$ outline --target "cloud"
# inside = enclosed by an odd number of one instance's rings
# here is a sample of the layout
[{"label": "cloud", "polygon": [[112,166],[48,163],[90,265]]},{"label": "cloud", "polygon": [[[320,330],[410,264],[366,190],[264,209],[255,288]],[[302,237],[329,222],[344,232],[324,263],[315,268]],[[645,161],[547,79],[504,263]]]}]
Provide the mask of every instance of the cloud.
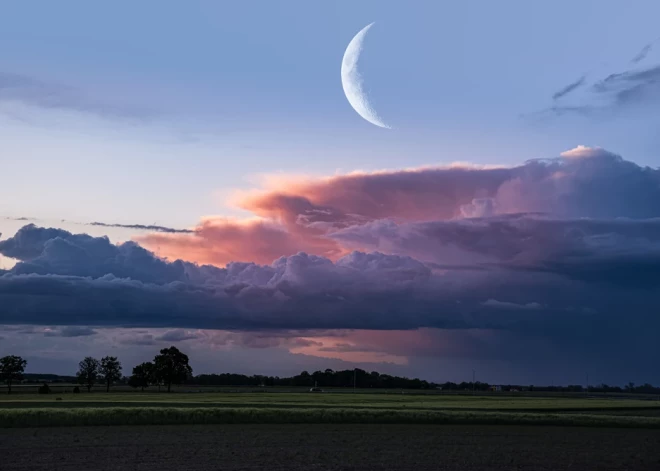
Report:
[{"label": "cloud", "polygon": [[596,218],[626,217],[633,218],[660,217],[660,170],[639,166],[603,149],[580,146],[556,158],[531,160],[521,165],[508,168],[482,168],[463,165],[412,170],[349,174],[328,178],[280,182],[271,188],[242,195],[237,198],[237,204],[255,215],[254,219],[239,221],[220,218],[207,218],[190,234],[148,234],[135,236],[136,241],[170,259],[178,258],[223,266],[232,261],[251,261],[266,264],[281,256],[292,255],[300,251],[336,259],[348,253],[333,234],[348,228],[356,228],[375,221],[438,221],[523,213],[546,213],[565,218],[591,217]]},{"label": "cloud", "polygon": [[156,115],[154,111],[143,109],[133,106],[124,106],[108,103],[86,94],[81,90],[52,82],[45,81],[25,75],[5,72],[0,72],[0,104],[16,102],[41,108],[66,110],[95,115],[107,118],[133,118],[142,119]]},{"label": "cloud", "polygon": [[558,116],[574,114],[593,117],[598,116],[616,117],[619,112],[648,107],[654,109],[660,99],[660,54],[657,45],[660,39],[656,39],[642,48],[631,60],[624,61],[617,65],[604,65],[583,75],[579,79],[564,86],[552,95],[553,104],[546,109],[533,115],[538,117],[551,115]]},{"label": "cloud", "polygon": [[4,217],[5,220],[20,221],[30,221],[35,220],[34,218],[24,217]]},{"label": "cloud", "polygon": [[138,279],[145,282],[160,283],[184,280],[186,275],[183,262],[167,263],[155,257],[149,252],[131,241],[120,245],[113,245],[107,237],[94,237],[84,234],[72,234],[62,229],[43,229],[31,224],[22,228],[12,237],[0,242],[0,254],[17,259],[22,260],[9,271],[13,274],[70,275],[97,278],[109,275],[124,279]]},{"label": "cloud", "polygon": [[292,255],[300,251],[330,256],[341,254],[341,250],[333,240],[324,237],[322,232],[307,229],[301,226],[288,228],[275,221],[258,219],[254,220],[240,221],[224,218],[209,218],[196,227],[193,234],[184,236],[177,234],[161,234],[153,233],[134,237],[140,244],[158,251],[160,255],[173,259],[182,258],[215,265],[225,265],[233,261],[252,261],[258,263],[269,263],[283,255]]},{"label": "cloud", "polygon": [[[144,345],[181,341],[218,348],[278,349],[345,359],[358,354],[364,361],[406,362],[409,356],[428,357],[497,358],[510,363],[518,357],[532,358],[540,363],[558,347],[566,358],[600,354],[623,372],[634,355],[651,358],[660,352],[649,336],[660,328],[660,193],[660,171],[637,165],[603,149],[578,147],[552,159],[532,160],[516,167],[484,168],[463,166],[355,174],[278,183],[237,200],[255,216],[247,221],[207,218],[190,234],[152,233],[122,244],[111,244],[108,239],[27,224],[12,237],[0,242],[0,254],[18,259],[17,265],[0,275],[0,301],[4,324],[19,324],[143,328],[149,331],[119,336],[116,343]],[[183,259],[161,258],[148,250],[156,244]],[[154,329],[170,329],[163,333],[149,333]],[[538,347],[536,356],[525,352]]]},{"label": "cloud", "polygon": [[552,97],[553,100],[557,100],[567,95],[578,88],[584,84],[586,80],[586,76],[584,75],[577,80],[567,85],[555,93]]},{"label": "cloud", "polygon": [[[98,221],[89,223],[85,223],[73,221],[66,221],[62,220],[62,222],[66,222],[70,224],[83,225],[113,228],[119,228],[153,232],[173,233],[188,234],[193,233],[193,230],[187,229],[180,229],[156,225],[132,224],[124,224],[100,222]],[[28,217],[4,217],[5,220],[18,221],[23,221],[44,222],[36,218]]]},{"label": "cloud", "polygon": [[188,331],[181,329],[175,329],[173,330],[169,330],[163,334],[155,338],[157,339],[155,340],[171,342],[176,342],[195,339],[201,338],[199,334],[195,332]]},{"label": "cloud", "polygon": [[518,304],[510,302],[504,302],[493,299],[489,299],[482,303],[481,302],[482,306],[492,307],[504,309],[519,309],[532,310],[541,309],[542,307],[539,303],[533,302],[525,304]]},{"label": "cloud", "polygon": [[153,334],[139,334],[130,333],[121,336],[117,339],[119,344],[123,345],[148,346],[155,345],[155,340]]},{"label": "cloud", "polygon": [[645,59],[647,56],[651,51],[653,47],[654,43],[650,43],[646,45],[639,51],[639,53],[635,55],[631,61],[633,63],[638,63]]},{"label": "cloud", "polygon": [[[407,255],[353,252],[335,261],[303,253],[281,258],[269,265],[233,263],[222,269],[179,261],[169,264],[144,251],[137,257],[126,257],[120,267],[133,277],[120,278],[110,273],[97,277],[89,275],[94,256],[79,257],[74,240],[86,247],[100,247],[103,266],[113,267],[112,254],[102,238],[98,245],[75,235],[44,243],[44,253],[28,262],[21,262],[0,278],[0,300],[4,303],[6,323],[75,324],[82,322],[99,326],[168,327],[255,331],[277,329],[413,329],[427,327],[450,329],[488,328],[532,332],[574,325],[576,319],[568,307],[587,307],[605,317],[615,316],[619,308],[636,306],[638,316],[649,317],[658,306],[659,298],[650,288],[660,281],[660,221],[555,221],[521,216],[513,218],[416,224],[427,225],[442,224],[445,231],[419,232],[431,242],[452,243],[474,258],[465,262],[489,266],[487,271],[441,270]],[[531,307],[542,305],[537,317],[528,317],[519,306]],[[26,226],[25,232],[42,230],[33,226]],[[120,255],[124,246],[112,246]],[[461,224],[468,232],[451,226]],[[412,245],[424,246],[421,238]],[[68,255],[68,264],[58,263]],[[609,284],[608,293],[600,292]],[[562,297],[550,294],[559,291]]]},{"label": "cloud", "polygon": [[163,226],[153,225],[131,224],[116,224],[100,222],[93,222],[88,224],[89,226],[110,227],[121,228],[138,230],[154,232],[173,233],[180,233],[184,234],[188,233],[192,233],[194,231],[187,229],[177,229]]},{"label": "cloud", "polygon": [[57,330],[48,330],[44,332],[44,336],[51,337],[77,337],[92,336],[97,334],[97,331],[88,327],[80,326],[66,326],[62,328]]}]

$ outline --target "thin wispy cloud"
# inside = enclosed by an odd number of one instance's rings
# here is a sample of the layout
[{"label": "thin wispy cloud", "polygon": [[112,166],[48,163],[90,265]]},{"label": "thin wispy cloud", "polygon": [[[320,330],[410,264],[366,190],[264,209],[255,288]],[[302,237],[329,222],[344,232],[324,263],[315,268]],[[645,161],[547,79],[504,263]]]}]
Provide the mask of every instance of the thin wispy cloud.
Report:
[{"label": "thin wispy cloud", "polygon": [[576,80],[560,88],[551,96],[552,104],[543,110],[525,116],[533,119],[571,115],[578,115],[586,117],[607,116],[617,116],[614,112],[631,111],[635,109],[660,103],[660,52],[657,47],[660,38],[640,48],[642,49],[630,59],[623,61],[618,65],[603,66],[582,75]]},{"label": "thin wispy cloud", "polygon": [[562,97],[568,94],[584,84],[586,80],[586,76],[583,76],[574,82],[564,87],[551,96],[553,100],[557,100]]},{"label": "thin wispy cloud", "polygon": [[91,226],[106,227],[120,228],[154,232],[187,234],[193,233],[193,230],[187,229],[179,229],[168,227],[156,225],[128,224],[107,223],[101,222],[93,222],[86,224]]},{"label": "thin wispy cloud", "polygon": [[[121,105],[105,101],[97,97],[89,95],[80,89],[40,79],[25,75],[0,71],[0,104],[15,102],[30,106],[44,109],[72,111],[85,114],[90,114],[109,119],[127,118],[141,120],[151,118],[161,114],[155,110],[126,105]],[[9,111],[0,107],[0,112],[8,113],[15,118],[19,118],[24,121],[29,121],[29,119],[20,117],[16,111]]]},{"label": "thin wispy cloud", "polygon": [[[190,229],[182,229],[150,224],[149,225],[141,224],[131,224],[109,223],[97,221],[89,223],[77,222],[75,221],[64,220],[60,221],[73,225],[90,226],[112,228],[130,229],[130,230],[179,234],[189,234],[195,232]],[[6,216],[5,220],[21,222],[33,222],[44,223],[47,222],[38,218],[28,217],[10,217]]]}]

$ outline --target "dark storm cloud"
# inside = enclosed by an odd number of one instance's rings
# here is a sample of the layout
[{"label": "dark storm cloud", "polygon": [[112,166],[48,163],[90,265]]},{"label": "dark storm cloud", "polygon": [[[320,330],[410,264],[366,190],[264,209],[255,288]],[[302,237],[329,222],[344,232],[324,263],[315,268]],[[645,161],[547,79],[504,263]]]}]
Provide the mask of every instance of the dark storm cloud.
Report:
[{"label": "dark storm cloud", "polygon": [[72,234],[62,229],[46,229],[30,224],[22,228],[11,238],[0,242],[0,254],[21,260],[11,271],[12,274],[69,275],[97,278],[110,274],[123,279],[134,279],[152,283],[163,283],[185,280],[185,268],[183,262],[167,263],[155,257],[149,252],[133,242],[128,242],[118,246],[111,243],[107,237],[94,237],[84,234]]},{"label": "dark storm cloud", "polygon": [[[611,219],[559,219],[524,214],[514,216],[397,224],[392,221],[379,221],[335,232],[332,236],[348,247],[362,247],[368,250],[383,250],[386,246],[392,253],[406,253],[432,262],[446,260],[453,256],[465,263],[469,260],[476,265],[513,269],[518,268],[533,271],[552,272],[566,277],[615,283],[637,283],[640,287],[650,282],[660,281],[655,270],[660,269],[660,218],[639,220],[623,218]],[[630,276],[638,269],[638,277]],[[445,269],[452,269],[448,263]]]},{"label": "dark storm cloud", "polygon": [[[300,254],[279,259],[271,265],[231,264],[225,269],[198,266],[179,261],[170,264],[156,259],[146,251],[139,257],[127,257],[120,266],[134,277],[120,278],[110,273],[97,277],[89,275],[90,256],[82,257],[68,245],[74,240],[107,256],[104,238],[98,245],[75,235],[44,244],[44,253],[29,262],[22,262],[0,278],[0,299],[5,323],[153,327],[204,328],[242,330],[285,329],[411,329],[429,327],[453,329],[484,328],[534,332],[589,325],[594,329],[602,320],[616,321],[617,310],[636,306],[636,316],[653,319],[652,315],[660,306],[659,294],[647,288],[659,282],[660,269],[650,261],[638,279],[620,276],[617,271],[588,270],[590,263],[602,268],[603,256],[622,266],[628,262],[627,274],[634,273],[635,253],[647,253],[652,261],[660,243],[658,222],[597,223],[579,222],[539,221],[522,216],[479,226],[479,221],[471,221],[480,237],[463,237],[464,229],[426,232],[443,243],[464,240],[462,250],[487,258],[474,263],[492,263],[494,271],[470,273],[460,270],[436,275],[427,265],[407,256],[355,253],[333,262],[322,257]],[[597,318],[578,316],[570,308],[586,308],[599,314]],[[63,267],[66,274],[42,273],[46,266],[55,271]],[[529,309],[501,309],[510,302]],[[527,239],[543,232],[535,247]],[[57,263],[67,254],[72,255],[68,264]],[[29,225],[24,231],[42,231]],[[73,275],[79,262],[81,274]],[[115,267],[104,258],[104,266]],[[113,246],[122,255],[122,246]]]}]

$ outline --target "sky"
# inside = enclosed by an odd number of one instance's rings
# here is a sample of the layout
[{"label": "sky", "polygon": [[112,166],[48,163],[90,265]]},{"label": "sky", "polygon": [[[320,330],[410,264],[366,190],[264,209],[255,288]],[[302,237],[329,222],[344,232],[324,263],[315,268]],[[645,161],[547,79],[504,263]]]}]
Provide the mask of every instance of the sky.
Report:
[{"label": "sky", "polygon": [[[471,380],[473,368],[482,381],[548,384],[593,383],[660,382],[651,358],[658,358],[659,300],[653,289],[660,283],[660,117],[660,35],[654,25],[660,6],[652,0],[631,1],[626,8],[613,1],[500,2],[366,1],[307,2],[118,1],[103,6],[81,1],[26,1],[4,6],[0,29],[0,353],[25,355],[30,371],[72,373],[82,356],[118,353],[127,370],[172,343],[189,352],[195,372],[237,372],[281,375],[316,369],[356,367],[436,380]],[[355,34],[372,22],[357,64],[372,107],[392,129],[378,128],[360,117],[345,98],[340,72],[344,51]]]}]

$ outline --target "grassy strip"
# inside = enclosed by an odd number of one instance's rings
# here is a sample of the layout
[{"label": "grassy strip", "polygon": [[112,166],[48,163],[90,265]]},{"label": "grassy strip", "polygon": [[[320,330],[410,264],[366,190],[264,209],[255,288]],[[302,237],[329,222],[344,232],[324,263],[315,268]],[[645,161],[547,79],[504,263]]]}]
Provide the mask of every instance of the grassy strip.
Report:
[{"label": "grassy strip", "polygon": [[566,426],[652,428],[660,428],[660,418],[578,414],[526,413],[443,411],[377,410],[365,409],[301,409],[223,408],[167,408],[163,407],[133,408],[118,407],[112,408],[58,409],[10,409],[0,410],[0,428],[117,425],[211,424],[234,424],[267,423],[276,424],[305,423],[315,423],[436,424],[551,425]]},{"label": "grassy strip", "polygon": [[418,404],[414,402],[398,404],[387,403],[379,404],[354,404],[312,403],[285,403],[273,402],[269,403],[203,402],[160,402],[115,401],[111,402],[75,401],[66,401],[0,401],[0,409],[27,408],[62,408],[66,409],[89,408],[205,408],[282,409],[355,409],[360,410],[373,409],[375,414],[378,410],[429,411],[499,412],[538,413],[542,414],[555,413],[604,413],[621,414],[641,412],[652,412],[660,415],[660,405],[651,407],[629,406],[602,406],[590,407],[589,402],[583,402],[582,407],[570,406],[563,406],[559,403],[554,407],[529,407],[523,402],[505,407],[496,407],[492,405],[486,405],[481,407],[457,406],[451,403],[446,404],[440,403],[435,404],[429,403]]}]

